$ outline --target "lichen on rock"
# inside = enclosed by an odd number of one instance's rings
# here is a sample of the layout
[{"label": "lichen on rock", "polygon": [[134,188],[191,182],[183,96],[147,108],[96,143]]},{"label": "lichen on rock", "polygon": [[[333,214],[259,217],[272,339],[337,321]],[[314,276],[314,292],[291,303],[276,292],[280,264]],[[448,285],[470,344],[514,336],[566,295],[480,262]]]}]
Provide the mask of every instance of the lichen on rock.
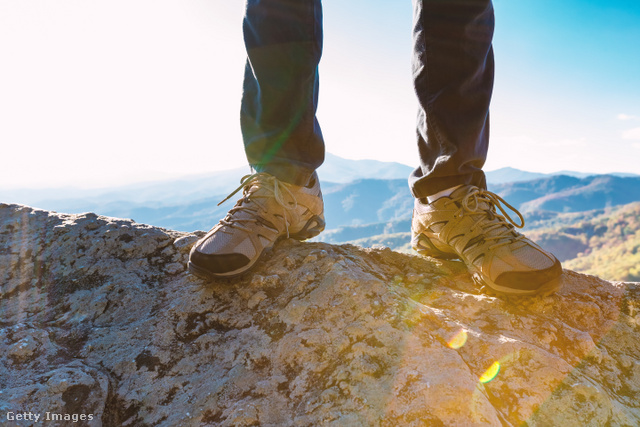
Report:
[{"label": "lichen on rock", "polygon": [[632,283],[613,283],[565,270],[562,289],[554,296],[531,298],[485,296],[476,286],[461,263],[401,254],[389,250],[284,241],[263,256],[253,272],[233,281],[204,282],[184,271],[189,249],[200,234],[182,233],[95,214],[68,215],[2,203],[0,210],[0,403],[1,411],[94,414],[84,425],[177,425],[268,426],[527,425],[531,426],[640,425],[640,285]]}]

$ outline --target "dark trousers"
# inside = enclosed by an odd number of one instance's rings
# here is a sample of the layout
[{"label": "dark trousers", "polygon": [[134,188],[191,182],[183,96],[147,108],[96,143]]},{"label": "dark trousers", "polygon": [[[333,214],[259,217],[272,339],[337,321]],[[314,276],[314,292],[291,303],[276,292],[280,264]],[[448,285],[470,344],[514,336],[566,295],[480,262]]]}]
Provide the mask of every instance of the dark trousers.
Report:
[{"label": "dark trousers", "polygon": [[[494,19],[491,0],[414,0],[413,52],[412,62],[414,86],[420,104],[416,132],[420,164],[408,179],[413,196],[421,198],[459,184],[474,184],[480,187],[487,186],[482,168],[487,154],[489,131],[489,105],[492,91],[494,70],[492,42]],[[270,173],[287,182],[303,185],[324,159],[324,141],[316,116],[319,83],[318,66],[322,51],[322,12],[320,0],[248,0],[243,28],[248,57],[246,64],[241,111],[241,124],[247,159],[256,170]],[[388,141],[390,150],[398,141]]]}]

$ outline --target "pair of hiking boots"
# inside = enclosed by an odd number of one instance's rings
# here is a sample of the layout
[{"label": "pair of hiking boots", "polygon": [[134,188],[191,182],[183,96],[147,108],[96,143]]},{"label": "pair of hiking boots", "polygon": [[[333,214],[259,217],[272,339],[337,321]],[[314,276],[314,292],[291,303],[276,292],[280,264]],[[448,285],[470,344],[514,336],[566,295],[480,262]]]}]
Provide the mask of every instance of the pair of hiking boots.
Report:
[{"label": "pair of hiking boots", "polygon": [[[549,295],[558,289],[562,272],[560,261],[514,229],[524,227],[524,220],[521,214],[496,194],[472,185],[457,187],[449,196],[443,196],[430,203],[426,200],[416,199],[413,213],[412,228],[412,247],[420,254],[443,259],[460,259],[465,263],[476,282],[498,294],[527,295]],[[323,201],[318,180],[315,172],[307,186],[298,186],[283,182],[265,172],[243,177],[240,186],[225,201],[242,189],[243,195],[225,217],[191,248],[188,266],[190,271],[200,277],[211,279],[235,277],[248,271],[258,260],[263,252],[281,238],[304,240],[318,235],[325,228]],[[508,215],[502,205],[516,213],[520,221],[519,225]]]}]

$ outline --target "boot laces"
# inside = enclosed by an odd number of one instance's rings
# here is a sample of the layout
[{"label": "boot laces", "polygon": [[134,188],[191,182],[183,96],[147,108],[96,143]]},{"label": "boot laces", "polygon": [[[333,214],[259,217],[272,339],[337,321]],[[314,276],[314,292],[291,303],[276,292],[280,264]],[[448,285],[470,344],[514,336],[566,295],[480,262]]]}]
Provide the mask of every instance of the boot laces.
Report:
[{"label": "boot laces", "polygon": [[[295,210],[298,206],[297,200],[287,184],[279,180],[275,177],[267,173],[260,172],[243,176],[239,186],[224,199],[218,203],[218,207],[243,189],[243,196],[229,212],[226,217],[220,220],[220,224],[231,228],[235,228],[249,232],[253,231],[243,224],[248,223],[252,223],[261,222],[260,213],[265,210],[264,205],[258,200],[273,198],[282,209],[283,216],[287,239],[289,236],[289,223],[288,212]],[[259,190],[265,190],[266,194],[257,191]],[[287,203],[287,196],[292,201]],[[248,213],[248,215],[242,215],[242,213]],[[229,232],[223,229],[221,231]]]},{"label": "boot laces", "polygon": [[[524,238],[524,236],[514,230],[514,226],[521,229],[525,226],[525,221],[521,213],[515,208],[498,195],[490,191],[478,188],[474,188],[462,197],[460,210],[456,214],[456,216],[461,216],[467,213],[478,218],[474,222],[473,227],[480,227],[483,231],[484,239],[496,241],[488,247],[491,249],[510,244]],[[518,224],[507,212],[506,209],[516,214],[519,220]],[[484,202],[488,207],[483,206]],[[501,213],[497,213],[496,208]]]}]

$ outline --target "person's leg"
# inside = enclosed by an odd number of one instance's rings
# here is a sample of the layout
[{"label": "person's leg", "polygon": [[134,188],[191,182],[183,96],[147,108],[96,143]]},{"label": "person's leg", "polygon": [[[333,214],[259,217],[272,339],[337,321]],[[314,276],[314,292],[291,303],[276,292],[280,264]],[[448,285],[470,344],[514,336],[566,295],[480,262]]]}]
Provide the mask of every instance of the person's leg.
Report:
[{"label": "person's leg", "polygon": [[462,184],[472,184],[482,188],[487,187],[482,169],[487,154],[489,131],[489,105],[492,93],[494,70],[492,43],[494,18],[491,0],[414,0],[414,25],[413,32],[414,50],[412,59],[414,84],[420,107],[418,116],[417,135],[420,163],[409,179],[413,195],[418,198],[424,198],[445,189]]},{"label": "person's leg", "polygon": [[322,50],[322,13],[320,0],[247,0],[243,30],[248,59],[246,64],[241,111],[241,125],[246,155],[250,164],[256,171],[268,173],[286,182],[299,185],[305,185],[315,170],[324,161],[324,144],[321,131],[315,115],[318,101],[318,66]]},{"label": "person's leg", "polygon": [[241,111],[241,124],[247,159],[256,173],[243,178],[238,191],[242,188],[243,195],[225,217],[191,248],[188,265],[189,271],[206,279],[229,278],[243,274],[252,268],[264,252],[280,238],[287,237],[302,240],[318,235],[325,227],[323,201],[315,169],[324,161],[324,145],[321,132],[315,116],[318,98],[318,68],[322,47],[322,21],[320,0],[248,0],[243,28],[248,57],[246,66]]},{"label": "person's leg", "polygon": [[489,134],[489,105],[492,93],[494,69],[492,45],[494,18],[491,0],[415,0],[413,76],[420,107],[417,129],[420,166],[412,174],[409,181],[415,200],[412,224],[412,247],[421,254],[441,258],[458,258],[464,261],[475,280],[495,292],[519,295],[549,294],[558,290],[562,268],[557,259],[513,228],[525,226],[523,216],[511,207],[521,221],[517,224],[507,214],[503,205],[510,206],[497,195],[486,190],[486,182],[482,167],[486,158]]}]

